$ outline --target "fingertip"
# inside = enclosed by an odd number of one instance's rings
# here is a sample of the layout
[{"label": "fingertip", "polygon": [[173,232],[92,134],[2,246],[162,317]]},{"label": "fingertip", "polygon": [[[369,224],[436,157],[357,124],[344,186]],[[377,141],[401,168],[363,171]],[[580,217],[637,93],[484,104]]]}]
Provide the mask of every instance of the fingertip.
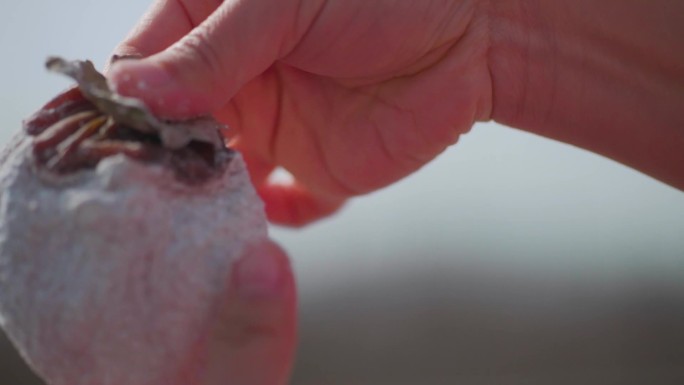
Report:
[{"label": "fingertip", "polygon": [[258,192],[265,204],[265,209],[268,219],[274,224],[292,227],[302,227],[316,221],[332,215],[338,211],[345,204],[345,198],[339,197],[325,197],[314,194],[296,183],[291,185],[265,184],[258,188]]},{"label": "fingertip", "polygon": [[271,240],[247,246],[240,260],[236,262],[233,279],[236,291],[242,300],[248,302],[255,300],[277,300],[286,295],[292,281],[292,273],[288,257],[282,249]]},{"label": "fingertip", "polygon": [[220,311],[211,338],[202,385],[215,385],[228,383],[262,385],[280,385],[286,383],[292,367],[296,342],[296,298],[295,285],[289,260],[285,252],[278,245],[268,240],[247,246],[240,259],[236,262],[230,278],[228,294]]},{"label": "fingertip", "polygon": [[114,89],[122,95],[138,98],[156,115],[173,119],[182,119],[209,113],[211,109],[210,99],[195,90],[189,89],[164,66],[156,62],[154,57],[137,60],[123,60],[113,63],[109,72],[109,80]]}]

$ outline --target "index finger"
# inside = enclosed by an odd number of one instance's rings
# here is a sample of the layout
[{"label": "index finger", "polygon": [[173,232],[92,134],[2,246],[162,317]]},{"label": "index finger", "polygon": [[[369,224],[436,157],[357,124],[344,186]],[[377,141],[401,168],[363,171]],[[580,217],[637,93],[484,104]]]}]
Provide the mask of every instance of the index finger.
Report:
[{"label": "index finger", "polygon": [[156,0],[151,7],[125,39],[115,50],[115,55],[126,56],[137,56],[146,57],[161,52],[185,36],[217,9],[223,1],[217,0]]}]

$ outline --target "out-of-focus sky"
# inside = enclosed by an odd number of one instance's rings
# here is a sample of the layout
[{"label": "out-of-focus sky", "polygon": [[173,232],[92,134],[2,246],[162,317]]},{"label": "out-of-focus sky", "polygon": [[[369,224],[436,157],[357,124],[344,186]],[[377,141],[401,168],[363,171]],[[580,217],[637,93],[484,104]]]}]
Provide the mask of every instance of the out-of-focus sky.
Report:
[{"label": "out-of-focus sky", "polygon": [[[580,283],[585,278],[621,280],[636,276],[647,276],[654,280],[675,281],[684,277],[684,193],[612,161],[576,148],[492,123],[479,124],[457,144],[419,172],[392,186],[370,195],[352,200],[340,214],[305,229],[297,230],[273,228],[272,234],[291,254],[299,278],[303,309],[326,295],[360,283],[398,280],[415,270],[429,278],[432,271],[441,277],[460,266],[488,266],[506,275],[526,274],[537,277],[563,277]],[[82,0],[41,1],[35,0],[13,1],[2,0],[0,7],[0,143],[5,143],[12,133],[20,129],[21,120],[70,83],[65,78],[47,73],[43,67],[44,57],[55,54],[69,58],[90,58],[101,68],[113,49],[149,5],[149,1],[131,0],[104,1]]]}]

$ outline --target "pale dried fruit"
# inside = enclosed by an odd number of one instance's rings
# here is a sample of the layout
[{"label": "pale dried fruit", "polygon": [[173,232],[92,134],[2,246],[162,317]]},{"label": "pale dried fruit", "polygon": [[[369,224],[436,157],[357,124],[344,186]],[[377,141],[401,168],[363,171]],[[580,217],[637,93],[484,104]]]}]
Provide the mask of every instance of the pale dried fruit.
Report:
[{"label": "pale dried fruit", "polygon": [[240,155],[224,147],[218,123],[207,118],[184,122],[166,122],[153,117],[139,101],[114,94],[88,62],[67,62],[54,58],[48,65],[77,79],[79,86],[59,96],[25,123],[25,131],[17,135],[0,157],[0,323],[30,365],[51,385],[188,385],[198,380],[202,371],[202,347],[207,341],[208,325],[227,286],[232,263],[248,244],[265,241],[267,231],[262,205],[254,191]]}]

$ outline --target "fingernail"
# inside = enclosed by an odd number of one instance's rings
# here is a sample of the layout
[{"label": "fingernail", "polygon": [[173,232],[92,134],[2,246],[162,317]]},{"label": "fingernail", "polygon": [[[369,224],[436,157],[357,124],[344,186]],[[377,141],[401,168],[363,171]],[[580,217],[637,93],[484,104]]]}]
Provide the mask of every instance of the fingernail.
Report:
[{"label": "fingernail", "polygon": [[236,276],[238,292],[241,297],[246,300],[277,298],[281,292],[283,284],[283,279],[282,268],[278,256],[261,247],[250,250],[247,255],[237,262],[236,270],[237,268]]}]

